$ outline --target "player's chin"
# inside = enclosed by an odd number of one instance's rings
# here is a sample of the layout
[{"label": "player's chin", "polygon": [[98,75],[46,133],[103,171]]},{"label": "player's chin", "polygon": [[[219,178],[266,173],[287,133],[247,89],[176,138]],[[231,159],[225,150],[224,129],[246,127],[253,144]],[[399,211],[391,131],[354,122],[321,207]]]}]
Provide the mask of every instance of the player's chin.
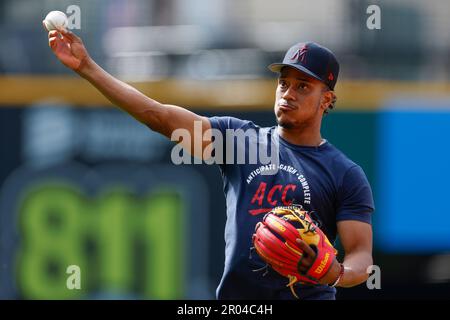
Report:
[{"label": "player's chin", "polygon": [[288,129],[292,128],[296,126],[296,120],[297,110],[288,110],[280,108],[277,106],[275,106],[275,113],[277,124],[282,127]]},{"label": "player's chin", "polygon": [[295,123],[288,117],[287,117],[284,115],[283,114],[279,116],[277,113],[276,120],[278,125],[283,128],[288,129],[295,127]]}]

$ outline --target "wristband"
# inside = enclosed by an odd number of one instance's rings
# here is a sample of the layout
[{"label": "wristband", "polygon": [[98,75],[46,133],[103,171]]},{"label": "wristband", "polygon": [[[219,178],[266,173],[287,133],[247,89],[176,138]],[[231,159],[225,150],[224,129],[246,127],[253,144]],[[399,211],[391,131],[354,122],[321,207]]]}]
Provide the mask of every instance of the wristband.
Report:
[{"label": "wristband", "polygon": [[340,281],[344,273],[345,269],[343,264],[341,262],[340,264],[340,271],[338,276],[334,283],[333,282],[330,286],[329,284],[330,287],[335,287]]}]

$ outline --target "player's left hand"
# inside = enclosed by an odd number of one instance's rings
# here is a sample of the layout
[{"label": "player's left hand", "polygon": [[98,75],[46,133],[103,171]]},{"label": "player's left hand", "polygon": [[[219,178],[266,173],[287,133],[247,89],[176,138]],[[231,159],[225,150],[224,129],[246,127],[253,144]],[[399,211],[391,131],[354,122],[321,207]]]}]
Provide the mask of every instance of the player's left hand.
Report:
[{"label": "player's left hand", "polygon": [[289,281],[288,285],[296,296],[293,284],[298,282],[308,285],[325,284],[334,285],[342,271],[341,265],[337,262],[336,257],[337,252],[319,226],[301,206],[282,206],[273,208],[269,213],[264,216],[262,221],[257,224],[252,239],[254,247],[260,258],[281,275],[287,277]]},{"label": "player's left hand", "polygon": [[[300,273],[306,273],[310,269],[314,262],[316,258],[317,254],[306,242],[301,239],[296,239],[297,244],[303,251],[303,255],[298,265],[298,269]],[[326,274],[318,281],[321,284],[327,284],[325,285],[333,284],[339,276],[341,268],[340,265],[335,256],[333,256],[333,262]]]}]

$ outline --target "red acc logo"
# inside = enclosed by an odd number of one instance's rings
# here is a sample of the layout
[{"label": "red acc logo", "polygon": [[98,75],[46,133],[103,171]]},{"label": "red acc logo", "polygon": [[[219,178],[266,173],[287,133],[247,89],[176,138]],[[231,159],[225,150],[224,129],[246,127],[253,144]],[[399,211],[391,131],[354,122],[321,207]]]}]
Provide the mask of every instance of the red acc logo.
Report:
[{"label": "red acc logo", "polygon": [[[251,204],[257,204],[260,208],[262,206],[265,199],[270,206],[270,208],[261,208],[250,210],[248,211],[252,215],[256,215],[269,212],[272,208],[278,205],[278,201],[281,195],[281,200],[282,204],[287,206],[292,205],[293,201],[293,197],[291,196],[291,200],[287,200],[289,191],[294,192],[297,186],[294,184],[289,184],[283,187],[283,185],[279,184],[273,186],[268,192],[266,196],[267,183],[261,182],[251,201]],[[274,197],[279,198],[274,200]]]}]

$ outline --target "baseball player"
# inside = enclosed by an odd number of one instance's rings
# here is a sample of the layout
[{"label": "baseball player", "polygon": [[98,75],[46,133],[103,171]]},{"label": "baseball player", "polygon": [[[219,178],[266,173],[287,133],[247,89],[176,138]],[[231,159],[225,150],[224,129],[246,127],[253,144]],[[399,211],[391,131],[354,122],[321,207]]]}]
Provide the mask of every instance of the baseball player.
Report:
[{"label": "baseball player", "polygon": [[[60,61],[88,81],[113,103],[153,130],[170,138],[174,129],[183,128],[189,131],[193,140],[200,138],[201,150],[194,150],[195,141],[181,142],[193,155],[204,159],[213,156],[204,152],[211,143],[211,139],[206,141],[194,134],[194,122],[200,123],[204,133],[207,129],[217,129],[226,137],[226,131],[232,129],[249,130],[268,139],[278,141],[278,160],[273,174],[263,174],[263,170],[273,168],[262,163],[245,164],[225,163],[220,165],[227,205],[225,264],[223,275],[216,292],[217,299],[335,299],[336,287],[352,287],[365,281],[369,275],[365,272],[372,263],[372,239],[371,216],[374,206],[371,188],[362,169],[321,136],[321,122],[324,115],[333,108],[336,100],[334,89],[339,74],[339,66],[333,52],[313,42],[296,44],[288,50],[282,62],[270,65],[270,69],[279,74],[274,107],[277,125],[270,128],[262,128],[251,122],[229,117],[204,117],[178,106],[163,104],[148,97],[132,87],[110,75],[93,61],[79,37],[67,30],[49,31],[49,46]],[[310,213],[315,222],[314,226],[320,229],[333,244],[338,235],[344,251],[343,261],[339,262],[335,255],[323,254],[322,247],[310,246],[306,240],[297,239],[301,259],[294,262],[299,274],[308,274],[313,266],[323,274],[314,280],[314,284],[297,281],[288,289],[285,276],[271,268],[264,268],[267,261],[252,252],[254,228],[273,207],[299,205]]]}]

